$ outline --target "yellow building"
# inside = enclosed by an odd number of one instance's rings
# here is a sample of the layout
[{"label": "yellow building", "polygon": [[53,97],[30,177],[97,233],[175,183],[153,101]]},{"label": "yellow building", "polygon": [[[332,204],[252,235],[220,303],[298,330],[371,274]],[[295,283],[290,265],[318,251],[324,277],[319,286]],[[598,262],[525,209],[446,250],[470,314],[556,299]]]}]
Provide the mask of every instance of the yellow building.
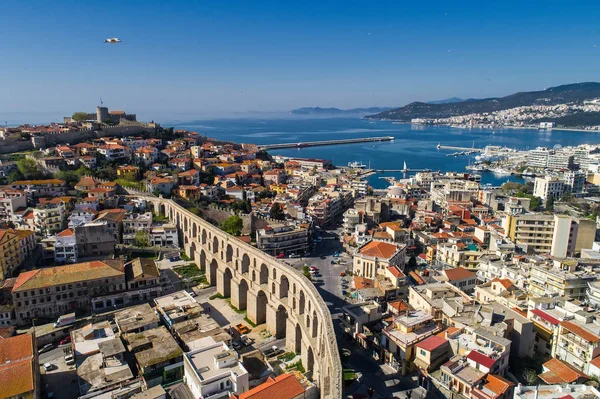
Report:
[{"label": "yellow building", "polygon": [[140,169],[136,166],[127,165],[118,167],[117,172],[117,176],[120,178],[128,180],[137,180],[138,178]]},{"label": "yellow building", "polygon": [[273,191],[279,194],[284,193],[287,191],[287,184],[273,184],[269,186],[269,190],[272,191]]},{"label": "yellow building", "polygon": [[14,269],[20,265],[23,259],[22,254],[20,239],[19,235],[12,230],[0,230],[0,268],[2,271],[2,278],[11,277]]}]

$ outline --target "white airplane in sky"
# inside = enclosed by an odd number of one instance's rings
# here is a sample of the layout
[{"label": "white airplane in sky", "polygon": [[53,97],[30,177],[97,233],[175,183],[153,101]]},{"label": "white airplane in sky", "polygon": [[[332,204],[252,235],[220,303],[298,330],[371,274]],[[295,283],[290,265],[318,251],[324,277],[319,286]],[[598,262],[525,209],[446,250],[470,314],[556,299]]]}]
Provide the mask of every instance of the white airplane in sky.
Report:
[{"label": "white airplane in sky", "polygon": [[109,38],[104,40],[104,43],[108,43],[113,44],[119,43],[122,41],[118,38]]}]

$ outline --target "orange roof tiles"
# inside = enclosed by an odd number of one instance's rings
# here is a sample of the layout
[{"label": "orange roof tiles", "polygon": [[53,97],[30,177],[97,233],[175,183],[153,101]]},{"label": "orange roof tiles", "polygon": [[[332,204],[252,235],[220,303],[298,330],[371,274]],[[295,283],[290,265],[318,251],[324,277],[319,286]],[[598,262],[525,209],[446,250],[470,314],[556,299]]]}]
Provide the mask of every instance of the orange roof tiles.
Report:
[{"label": "orange roof tiles", "polygon": [[474,278],[476,277],[475,273],[472,272],[466,269],[461,267],[456,267],[458,268],[448,269],[444,270],[443,274],[445,274],[449,281],[455,281]]},{"label": "orange roof tiles", "polygon": [[0,387],[2,387],[1,398],[10,397],[16,397],[34,390],[34,366],[33,339],[32,335],[24,334],[4,339],[0,339]]},{"label": "orange roof tiles", "polygon": [[389,266],[387,269],[394,277],[398,278],[405,277],[405,275],[398,267],[394,265],[395,266]]},{"label": "orange roof tiles", "polygon": [[[122,265],[122,261],[92,261],[69,265],[52,267],[34,270],[20,273],[12,291],[34,289],[62,284],[112,277],[123,276]],[[114,267],[108,264],[109,262],[114,264]]]},{"label": "orange roof tiles", "polygon": [[505,289],[509,289],[513,285],[510,279],[505,279],[495,278],[491,281],[492,283],[496,282],[500,283]]},{"label": "orange roof tiles", "polygon": [[568,321],[564,321],[560,323],[562,327],[577,335],[587,341],[592,343],[600,341],[600,337],[599,337],[580,326],[572,322]]},{"label": "orange roof tiles", "polygon": [[271,377],[262,384],[242,394],[231,396],[240,399],[292,399],[302,394],[305,390],[303,387],[294,375],[286,373],[274,378]]},{"label": "orange roof tiles", "polygon": [[565,384],[573,383],[582,378],[588,378],[587,376],[568,364],[558,359],[554,358],[543,364],[544,369],[548,369],[549,370],[539,375],[542,380],[548,384]]},{"label": "orange roof tiles", "polygon": [[397,300],[389,302],[388,303],[388,307],[390,307],[394,309],[399,312],[405,311],[409,309],[409,305],[403,300]]},{"label": "orange roof tiles", "polygon": [[498,375],[490,374],[486,377],[487,383],[483,386],[495,394],[493,398],[497,397],[503,394],[508,391],[511,387],[515,385],[515,384]]},{"label": "orange roof tiles", "polygon": [[393,244],[382,242],[371,241],[360,249],[360,254],[362,255],[380,258],[387,259],[392,258],[397,251],[397,246]]},{"label": "orange roof tiles", "polygon": [[373,288],[373,280],[358,276],[353,276],[355,287],[356,289]]},{"label": "orange roof tiles", "polygon": [[426,351],[430,352],[440,347],[445,344],[447,340],[443,338],[436,335],[433,335],[418,343],[416,346],[417,347]]},{"label": "orange roof tiles", "polygon": [[70,228],[66,229],[57,234],[57,236],[63,237],[74,236],[74,230]]}]

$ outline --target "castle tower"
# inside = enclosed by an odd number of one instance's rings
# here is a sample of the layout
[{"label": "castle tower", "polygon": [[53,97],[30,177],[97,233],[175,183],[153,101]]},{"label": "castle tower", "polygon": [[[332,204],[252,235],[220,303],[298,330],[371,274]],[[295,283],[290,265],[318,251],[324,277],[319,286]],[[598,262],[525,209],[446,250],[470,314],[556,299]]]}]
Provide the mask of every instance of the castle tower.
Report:
[{"label": "castle tower", "polygon": [[96,109],[97,122],[100,123],[101,123],[104,121],[109,119],[109,112],[107,107],[99,106]]}]

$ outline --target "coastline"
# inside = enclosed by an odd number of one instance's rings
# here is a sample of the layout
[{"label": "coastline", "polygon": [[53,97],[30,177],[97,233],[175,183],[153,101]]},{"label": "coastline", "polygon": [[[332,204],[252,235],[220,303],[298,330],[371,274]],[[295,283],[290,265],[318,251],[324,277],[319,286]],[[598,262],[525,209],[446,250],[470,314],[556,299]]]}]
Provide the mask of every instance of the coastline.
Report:
[{"label": "coastline", "polygon": [[[446,124],[414,124],[417,126],[444,127],[449,127],[459,129],[463,129],[467,130],[474,129],[495,129],[499,130],[508,129],[518,129],[537,130],[550,131],[554,130],[561,131],[586,132],[596,132],[600,133],[600,129],[571,128],[561,127],[556,127],[552,128],[544,129],[534,126],[507,126],[495,127],[479,126],[471,127],[458,125]],[[365,120],[373,121],[390,122],[394,124],[399,124],[414,125],[410,122],[402,121],[401,120],[383,119],[372,119],[362,118]]]}]

